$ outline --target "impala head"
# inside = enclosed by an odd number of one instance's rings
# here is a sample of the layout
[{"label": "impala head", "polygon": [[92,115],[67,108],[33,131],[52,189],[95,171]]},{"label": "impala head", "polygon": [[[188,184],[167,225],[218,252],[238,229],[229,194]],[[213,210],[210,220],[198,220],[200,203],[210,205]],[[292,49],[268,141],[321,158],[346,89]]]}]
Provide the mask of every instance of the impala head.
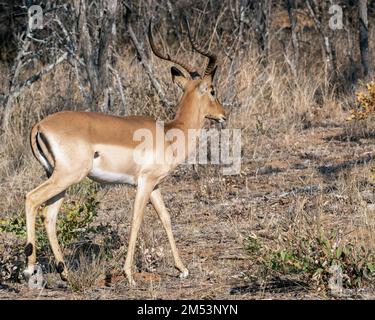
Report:
[{"label": "impala head", "polygon": [[183,101],[188,101],[192,108],[198,108],[199,114],[206,118],[221,122],[226,121],[225,111],[218,99],[216,94],[216,90],[213,83],[214,78],[217,68],[217,56],[200,48],[192,37],[188,20],[185,18],[188,31],[189,39],[194,50],[195,50],[209,59],[202,76],[196,71],[186,64],[174,58],[170,57],[170,55],[161,53],[155,46],[152,33],[152,25],[150,20],[148,33],[150,45],[153,52],[157,57],[174,63],[186,71],[187,75],[185,75],[178,67],[172,67],[171,71],[173,82],[177,84],[184,92]]}]

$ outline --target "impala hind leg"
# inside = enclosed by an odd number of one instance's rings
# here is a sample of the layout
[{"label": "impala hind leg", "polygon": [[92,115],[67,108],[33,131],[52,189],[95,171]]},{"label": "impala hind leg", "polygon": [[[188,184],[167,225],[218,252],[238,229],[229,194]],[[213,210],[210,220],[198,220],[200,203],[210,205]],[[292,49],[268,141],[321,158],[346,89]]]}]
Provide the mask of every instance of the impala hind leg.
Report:
[{"label": "impala hind leg", "polygon": [[25,248],[25,254],[27,257],[27,267],[23,274],[27,280],[38,271],[35,267],[36,259],[35,234],[35,221],[38,207],[52,198],[65,191],[71,185],[79,182],[86,175],[81,173],[78,175],[73,172],[65,171],[70,173],[68,174],[57,174],[56,170],[49,179],[33,190],[26,195],[26,205],[25,203],[26,218],[27,244]]},{"label": "impala hind leg", "polygon": [[128,279],[130,285],[136,285],[132,275],[132,269],[134,257],[135,248],[137,237],[143,218],[146,205],[150,198],[150,194],[153,188],[153,184],[148,182],[141,178],[138,182],[137,192],[134,204],[134,209],[131,228],[130,234],[127,254],[124,269],[124,271]]},{"label": "impala hind leg", "polygon": [[56,229],[58,213],[64,200],[65,191],[54,197],[47,202],[47,206],[45,209],[44,219],[44,223],[51,248],[55,258],[56,262],[56,267],[57,271],[60,275],[61,279],[65,281],[67,280],[67,273],[62,252],[58,242]]},{"label": "impala hind leg", "polygon": [[161,193],[159,189],[156,189],[151,193],[150,198],[151,202],[160,219],[165,230],[170,244],[172,253],[175,263],[176,268],[180,271],[180,277],[185,278],[189,275],[189,271],[184,265],[179,255],[178,250],[176,246],[174,237],[172,232],[171,221],[170,216],[165,206]]}]

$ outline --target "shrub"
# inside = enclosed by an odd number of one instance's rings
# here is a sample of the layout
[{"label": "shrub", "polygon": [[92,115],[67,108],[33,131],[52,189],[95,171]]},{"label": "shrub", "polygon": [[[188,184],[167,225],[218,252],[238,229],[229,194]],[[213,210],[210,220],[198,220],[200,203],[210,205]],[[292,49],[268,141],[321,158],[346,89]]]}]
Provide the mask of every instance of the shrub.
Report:
[{"label": "shrub", "polygon": [[[366,84],[366,91],[360,91],[356,93],[356,99],[359,106],[358,110],[351,110],[351,114],[348,118],[349,121],[356,120],[363,120],[367,119],[375,113],[375,81],[372,81]],[[375,166],[371,170],[372,175],[372,179],[375,179]]]},{"label": "shrub", "polygon": [[254,236],[250,236],[245,239],[244,243],[245,249],[261,268],[264,273],[269,274],[286,275],[299,274],[307,283],[314,283],[318,286],[328,286],[330,279],[334,276],[333,272],[339,268],[341,271],[343,289],[348,288],[360,288],[367,284],[371,284],[375,279],[375,254],[362,246],[356,248],[350,243],[339,245],[331,238],[320,237],[310,238],[302,238],[297,241],[293,241],[289,240],[276,249],[270,248],[261,244],[259,240]]},{"label": "shrub", "polygon": [[351,116],[347,119],[350,120],[362,120],[366,119],[372,114],[375,112],[375,81],[372,81],[366,84],[366,90],[364,91],[360,91],[356,93],[356,97],[359,108],[356,110],[351,110]]}]

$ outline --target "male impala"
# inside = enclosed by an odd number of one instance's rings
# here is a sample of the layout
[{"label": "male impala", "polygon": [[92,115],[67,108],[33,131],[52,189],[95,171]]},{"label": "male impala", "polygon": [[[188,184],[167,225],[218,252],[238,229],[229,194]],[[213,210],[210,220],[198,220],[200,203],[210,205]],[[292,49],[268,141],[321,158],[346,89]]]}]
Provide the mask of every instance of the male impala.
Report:
[{"label": "male impala", "polygon": [[[36,254],[35,245],[35,220],[38,207],[45,203],[44,222],[51,247],[56,260],[57,270],[65,281],[68,276],[62,253],[57,240],[56,229],[57,214],[63,202],[66,189],[87,177],[99,182],[112,183],[124,183],[135,185],[137,189],[127,254],[124,270],[130,284],[135,285],[131,271],[137,236],[143,217],[146,204],[150,201],[155,209],[167,234],[176,266],[182,277],[188,277],[188,270],[180,259],[171,228],[171,221],[158,186],[164,177],[188,156],[187,151],[172,162],[160,162],[155,159],[165,152],[171,142],[162,136],[165,143],[160,144],[154,143],[150,149],[145,151],[148,161],[141,163],[134,160],[133,154],[139,142],[134,141],[134,133],[140,129],[148,129],[155,139],[159,139],[155,133],[161,124],[152,119],[144,116],[120,117],[91,112],[71,112],[66,111],[50,115],[35,125],[31,132],[31,146],[34,155],[47,172],[49,179],[26,195],[27,244],[24,251],[28,259],[28,266],[24,273],[27,279],[35,273]],[[194,49],[210,59],[202,77],[186,65],[160,52],[154,44],[150,22],[148,36],[153,53],[158,57],[178,65],[187,71],[187,76],[175,67],[171,68],[172,78],[184,91],[174,120],[166,124],[163,132],[167,133],[170,129],[180,129],[186,136],[189,129],[202,129],[206,117],[221,122],[225,120],[225,111],[217,99],[212,83],[216,68],[216,56],[200,49],[192,38],[188,25],[190,43]]]}]

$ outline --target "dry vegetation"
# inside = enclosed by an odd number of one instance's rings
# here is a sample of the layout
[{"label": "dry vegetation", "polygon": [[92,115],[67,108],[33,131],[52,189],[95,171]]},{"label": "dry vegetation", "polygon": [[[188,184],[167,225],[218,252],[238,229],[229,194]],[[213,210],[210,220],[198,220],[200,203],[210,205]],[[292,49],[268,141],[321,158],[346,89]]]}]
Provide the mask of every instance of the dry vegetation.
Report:
[{"label": "dry vegetation", "polygon": [[[39,258],[46,274],[47,286],[43,291],[28,290],[19,273],[24,267],[24,195],[45,179],[44,171],[32,156],[28,140],[30,128],[37,121],[47,115],[60,110],[90,110],[78,87],[74,65],[65,62],[36,82],[14,101],[9,128],[0,137],[0,241],[0,298],[95,299],[205,299],[374,298],[375,246],[375,205],[374,182],[371,177],[374,154],[374,127],[372,114],[368,119],[347,121],[351,109],[357,106],[355,91],[366,89],[361,81],[349,82],[346,71],[353,67],[346,58],[347,32],[343,30],[332,32],[331,37],[337,52],[337,77],[331,82],[327,81],[321,47],[314,45],[319,37],[309,24],[299,30],[301,45],[300,71],[296,79],[287,61],[291,57],[290,32],[284,22],[272,23],[269,44],[270,52],[266,58],[252,37],[253,30],[248,20],[241,43],[236,40],[235,25],[227,11],[242,1],[227,1],[228,5],[217,6],[201,0],[189,9],[189,1],[179,1],[175,9],[177,13],[188,10],[200,42],[207,43],[218,52],[220,63],[216,84],[220,99],[231,114],[226,127],[242,129],[242,159],[241,175],[223,176],[220,166],[208,165],[193,168],[182,164],[162,185],[167,206],[170,210],[177,244],[192,275],[184,281],[177,277],[166,236],[152,208],[148,206],[138,242],[136,257],[138,287],[130,288],[121,272],[126,252],[134,190],[126,186],[105,187],[91,184],[87,181],[81,186],[70,191],[69,199],[60,216],[60,230],[77,230],[75,235],[62,241],[72,275],[69,284],[62,284],[54,271],[53,260],[41,228],[39,236]],[[143,68],[133,47],[125,34],[122,44],[117,46],[115,67],[121,78],[128,114],[147,114],[162,120],[171,119],[175,110],[163,107]],[[190,51],[185,31],[179,35],[184,40],[177,46],[166,4],[163,0],[158,13],[162,18],[161,34],[165,34],[170,51],[201,66],[202,58]],[[149,55],[150,62],[169,99],[177,102],[181,91],[171,86],[169,65]],[[332,290],[330,268],[335,265],[342,266],[344,291]],[[11,63],[5,59],[0,65],[0,92],[7,92]],[[147,53],[149,49],[143,32],[148,21],[134,18],[131,22]],[[117,91],[110,113],[124,114],[120,97]],[[147,17],[153,14],[141,0],[136,14]],[[358,49],[354,49],[355,69],[361,69]],[[31,74],[43,62],[37,61],[24,72]],[[375,38],[374,30],[370,29],[370,50]],[[283,10],[278,4],[273,11]],[[352,39],[358,42],[355,31]]]}]

